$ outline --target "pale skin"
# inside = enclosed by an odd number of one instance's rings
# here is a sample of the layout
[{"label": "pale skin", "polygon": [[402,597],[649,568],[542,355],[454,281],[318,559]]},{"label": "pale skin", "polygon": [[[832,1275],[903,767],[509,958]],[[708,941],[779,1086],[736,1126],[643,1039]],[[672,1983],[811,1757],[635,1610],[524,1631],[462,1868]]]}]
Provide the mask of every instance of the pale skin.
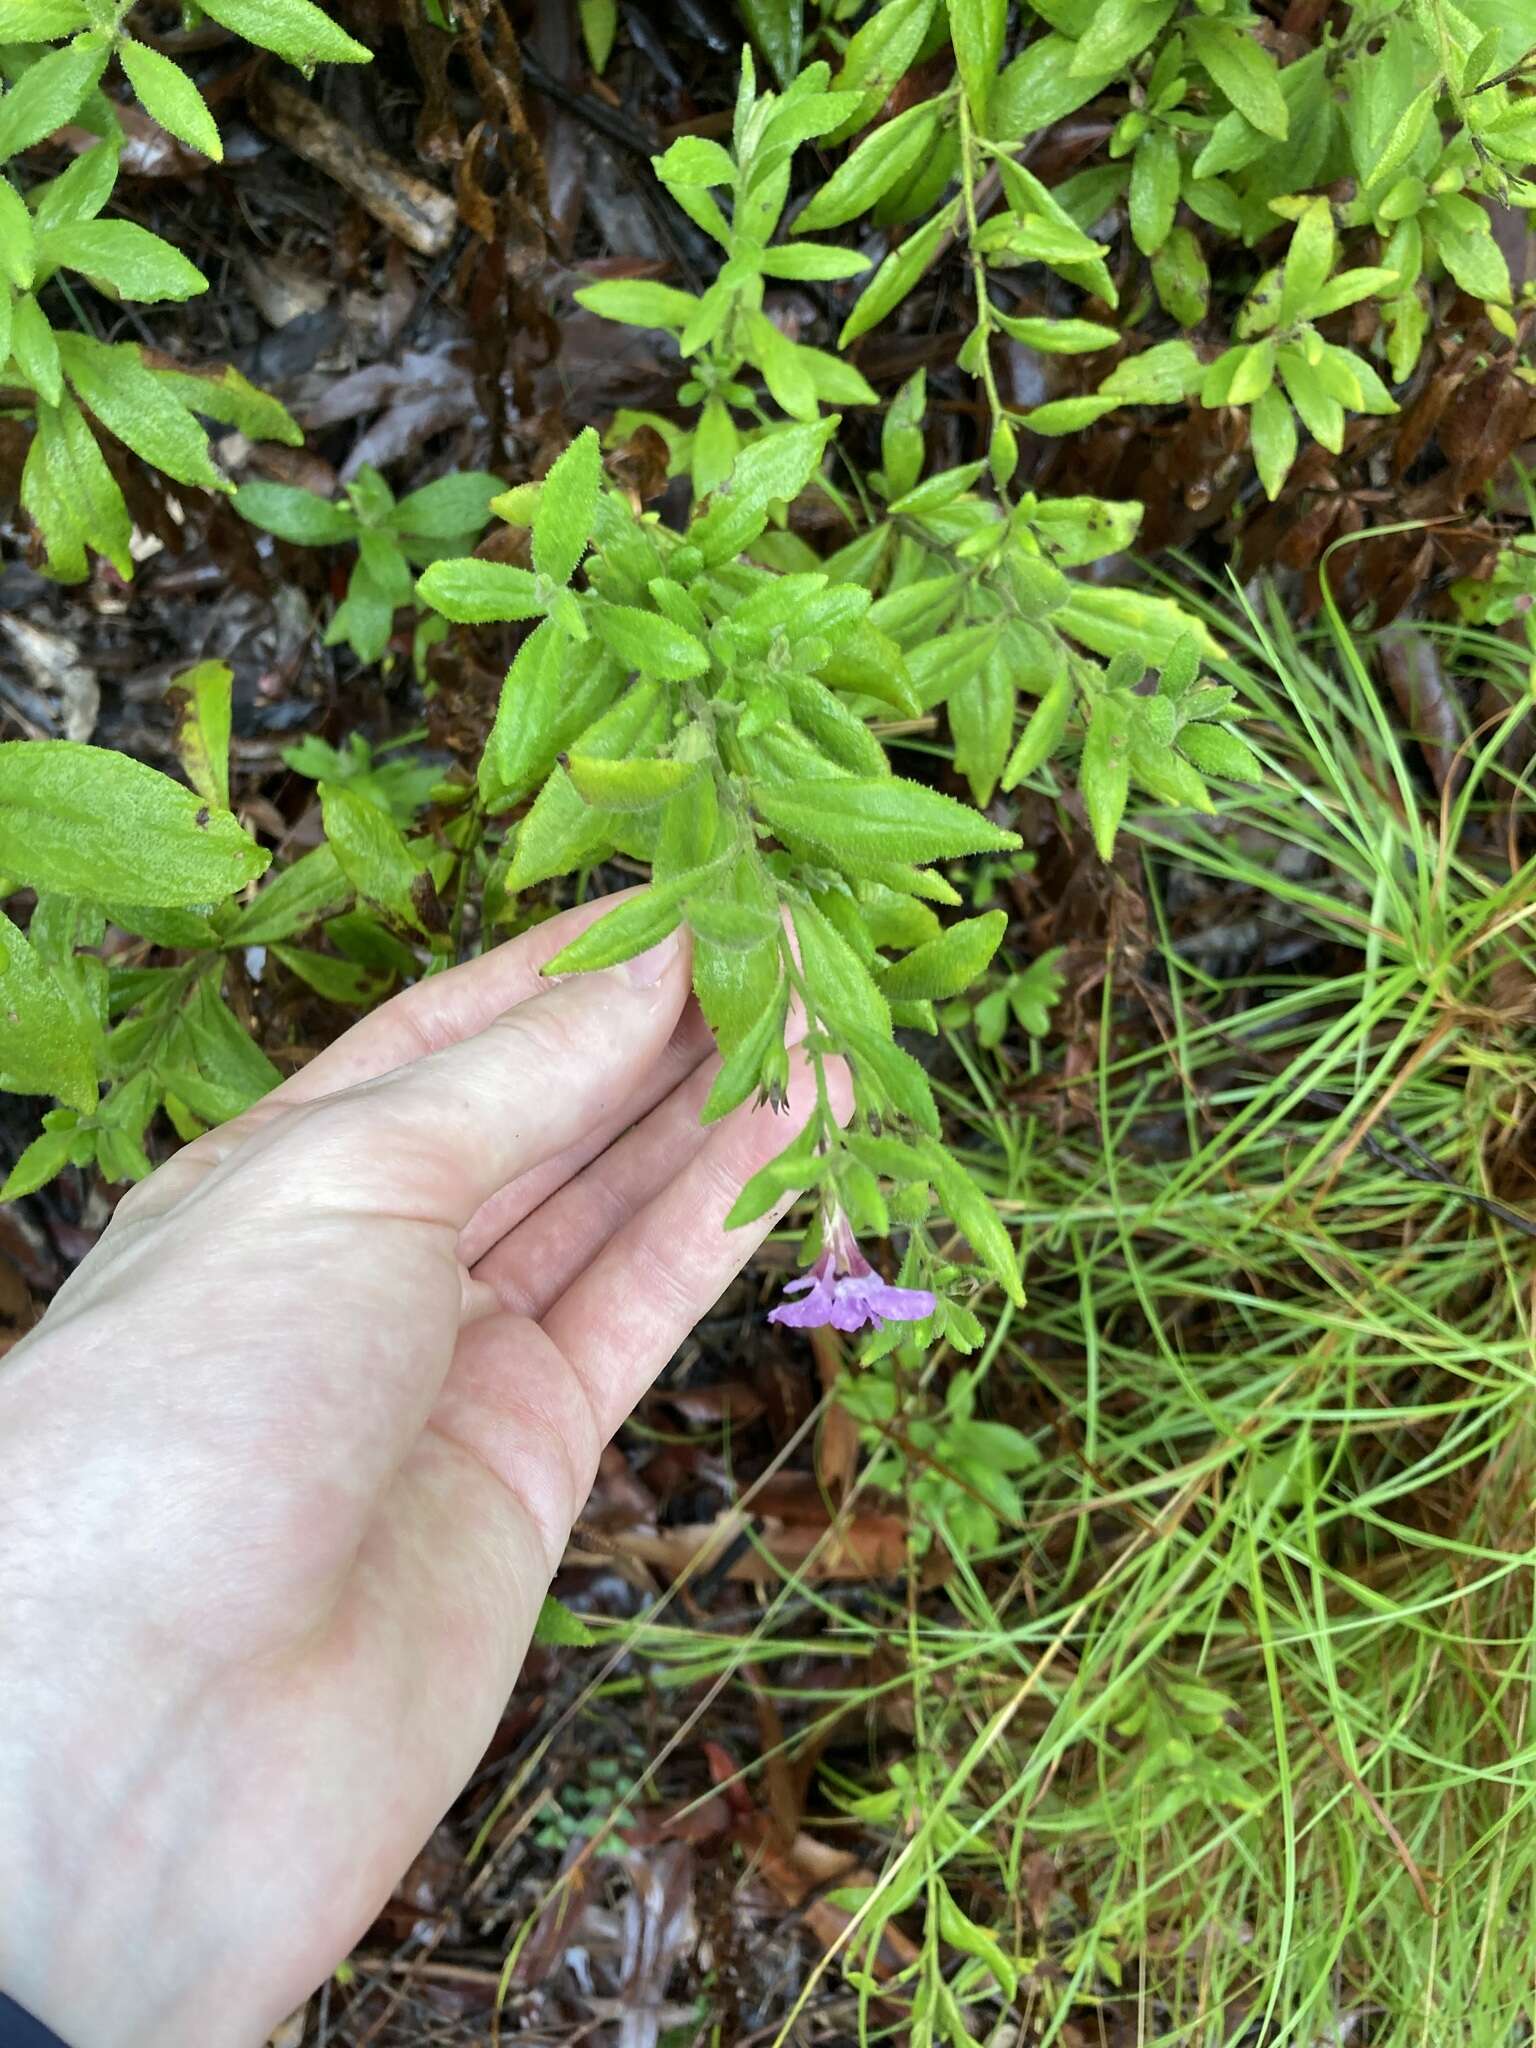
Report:
[{"label": "pale skin", "polygon": [[79,2048],[253,2048],[345,1956],[472,1771],[503,1711],[545,1590],[609,1436],[789,1204],[739,1232],[722,1227],[739,1188],[801,1127],[814,1094],[798,1072],[784,1113],[745,1108],[705,1133],[697,1117],[717,1064],[690,995],[685,937],[625,968],[550,983],[538,969],[606,906],[588,905],[385,1004],[236,1122],[193,1142],[133,1192],[37,1328],[0,1366],[0,1614],[0,1986]]}]

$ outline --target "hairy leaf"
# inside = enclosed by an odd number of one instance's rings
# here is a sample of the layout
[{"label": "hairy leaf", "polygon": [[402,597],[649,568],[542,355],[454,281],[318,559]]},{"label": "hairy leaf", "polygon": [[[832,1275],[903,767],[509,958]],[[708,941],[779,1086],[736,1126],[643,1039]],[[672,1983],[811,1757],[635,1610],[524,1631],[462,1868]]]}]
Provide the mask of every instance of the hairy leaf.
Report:
[{"label": "hairy leaf", "polygon": [[201,0],[204,13],[259,47],[270,50],[307,72],[320,62],[369,62],[370,51],[341,30],[310,0]]},{"label": "hairy leaf", "polygon": [[852,871],[866,871],[890,862],[915,863],[988,851],[1016,850],[1019,839],[957,801],[916,783],[892,777],[884,779],[839,779],[833,801],[824,782],[814,781],[760,789],[754,797],[757,809],[772,829],[807,845],[823,848]]},{"label": "hairy leaf", "polygon": [[48,271],[64,266],[80,272],[100,288],[125,299],[183,301],[208,290],[207,281],[200,271],[167,242],[130,221],[97,219],[76,221],[55,227],[38,237],[37,255],[40,269]]},{"label": "hairy leaf", "polygon": [[0,101],[0,162],[17,155],[73,120],[101,77],[113,47],[109,36],[95,30],[81,35],[65,47],[41,57],[24,72]]},{"label": "hairy leaf", "polygon": [[118,43],[118,59],[144,110],[173,135],[214,161],[222,161],[223,151],[216,124],[197,86],[177,64],[147,45],[124,36]]},{"label": "hairy leaf", "polygon": [[[97,1083],[93,1042],[54,976],[18,928],[0,912],[0,1086],[22,1094],[52,1094],[85,1113],[95,1108]],[[4,857],[6,822],[0,812],[0,858]],[[4,788],[4,747],[0,747],[0,793]]]},{"label": "hairy leaf", "polygon": [[170,906],[220,902],[263,872],[270,858],[229,814],[130,756],[69,740],[0,743],[0,871],[21,884],[97,900],[120,900]]},{"label": "hairy leaf", "polygon": [[596,430],[588,426],[560,456],[542,482],[533,521],[531,541],[535,570],[554,584],[568,584],[590,540],[602,477],[601,450]]}]

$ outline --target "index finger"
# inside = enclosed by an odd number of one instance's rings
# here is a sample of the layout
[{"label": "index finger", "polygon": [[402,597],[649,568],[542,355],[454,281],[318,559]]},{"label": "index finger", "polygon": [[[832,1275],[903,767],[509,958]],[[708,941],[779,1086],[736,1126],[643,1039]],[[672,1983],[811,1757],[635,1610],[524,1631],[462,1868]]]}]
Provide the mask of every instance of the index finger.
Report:
[{"label": "index finger", "polygon": [[481,1033],[498,1017],[550,987],[541,968],[589,925],[635,891],[629,889],[572,908],[448,972],[414,984],[381,1005],[262,1099],[265,1103],[290,1105],[314,1100],[382,1076]]}]

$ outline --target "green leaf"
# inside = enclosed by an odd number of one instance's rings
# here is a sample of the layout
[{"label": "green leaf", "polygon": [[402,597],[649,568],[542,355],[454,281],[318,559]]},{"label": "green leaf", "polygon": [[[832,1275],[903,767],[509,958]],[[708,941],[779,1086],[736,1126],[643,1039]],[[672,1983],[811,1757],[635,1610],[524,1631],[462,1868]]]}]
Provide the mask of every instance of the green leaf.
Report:
[{"label": "green leaf", "polygon": [[544,607],[535,576],[513,565],[465,558],[434,563],[424,572],[416,587],[421,602],[456,623],[488,623],[513,621],[541,616]]},{"label": "green leaf", "polygon": [[389,984],[389,978],[350,961],[331,955],[274,943],[270,948],[272,955],[309,987],[327,1000],[348,1005],[366,1005],[375,1002]]},{"label": "green leaf", "polygon": [[1121,69],[1118,58],[1094,57],[1088,36],[1081,45],[1062,34],[1052,32],[1038,38],[1008,64],[997,79],[991,95],[986,133],[998,142],[1017,143],[1049,127],[1096,97]]},{"label": "green leaf", "polygon": [[[93,1047],[82,1022],[56,979],[18,928],[0,912],[0,1086],[20,1094],[51,1094],[87,1114],[94,1110],[97,1099],[97,1079]],[[10,823],[4,812],[4,755],[29,743],[0,745],[0,855]],[[18,871],[8,862],[4,863],[14,878]]]},{"label": "green leaf", "polygon": [[1183,726],[1178,737],[1179,748],[1201,773],[1257,784],[1263,780],[1263,767],[1259,758],[1247,742],[1229,728],[1216,724],[1199,723]]},{"label": "green leaf", "polygon": [[552,1596],[545,1594],[534,1625],[533,1641],[537,1646],[557,1648],[589,1648],[598,1645],[599,1639],[580,1618]]},{"label": "green leaf", "polygon": [[1398,409],[1374,368],[1362,358],[1342,346],[1325,344],[1317,368],[1328,389],[1351,410],[1383,415],[1395,413]]},{"label": "green leaf", "polygon": [[838,406],[857,405],[874,405],[880,403],[879,395],[853,364],[834,354],[797,343],[797,356],[810,377],[817,398],[824,403]]},{"label": "green leaf", "polygon": [[854,112],[845,125],[851,129],[873,115],[889,96],[917,57],[934,11],[934,0],[886,0],[849,39],[840,69],[832,82],[837,91],[861,93],[863,102],[853,101]]},{"label": "green leaf", "polygon": [[771,396],[782,409],[797,419],[814,420],[818,412],[816,387],[799,349],[762,313],[749,313],[746,317],[747,348],[749,357],[761,371]]},{"label": "green leaf", "polygon": [[698,135],[684,135],[674,140],[665,153],[651,158],[652,169],[659,180],[672,187],[713,187],[736,184],[736,165],[729,152],[718,143]]},{"label": "green leaf", "polygon": [[884,492],[888,499],[901,497],[913,487],[921,473],[925,455],[923,424],[926,405],[926,380],[924,371],[920,369],[903,383],[887,410],[882,427],[881,451],[884,470]]},{"label": "green leaf", "polygon": [[931,266],[958,219],[958,202],[941,207],[925,224],[911,233],[883,262],[845,322],[839,335],[838,348],[844,349],[895,310]]},{"label": "green leaf", "polygon": [[33,295],[27,293],[15,303],[11,339],[11,351],[23,375],[49,407],[58,407],[63,397],[62,367],[57,337]]},{"label": "green leaf", "polygon": [[1049,401],[1024,413],[1020,421],[1033,433],[1049,437],[1077,431],[1092,424],[1125,401],[1115,396],[1086,395]]},{"label": "green leaf", "polygon": [[478,535],[491,520],[491,499],[504,489],[503,480],[491,473],[468,471],[443,476],[400,499],[388,521],[396,533],[436,541],[450,541]]},{"label": "green leaf", "polygon": [[1023,1303],[1024,1293],[1014,1244],[983,1191],[950,1150],[932,1143],[925,1148],[932,1181],[952,1220],[957,1224],[981,1260],[1017,1306]]},{"label": "green leaf", "polygon": [[1005,315],[993,309],[993,322],[1016,341],[1045,353],[1076,354],[1094,352],[1113,346],[1120,338],[1116,328],[1085,320]]},{"label": "green leaf", "polygon": [[200,1135],[202,1128],[220,1125],[243,1113],[253,1098],[248,1088],[233,1088],[208,1079],[193,1067],[166,1061],[157,1066],[157,1077],[164,1093],[166,1111],[179,1135],[185,1139]]},{"label": "green leaf", "polygon": [[1472,296],[1499,305],[1511,304],[1511,286],[1507,262],[1493,235],[1491,222],[1481,208],[1463,195],[1448,195],[1437,202],[1433,215],[1435,248],[1444,266],[1456,283]]},{"label": "green leaf", "polygon": [[781,85],[790,85],[799,69],[802,40],[803,0],[741,0],[741,13],[753,38],[767,59]]},{"label": "green leaf", "polygon": [[234,817],[127,755],[68,740],[0,743],[0,871],[19,884],[100,900],[115,899],[170,906],[212,903],[230,895],[264,871],[271,857],[247,836]]},{"label": "green leaf", "polygon": [[185,301],[207,290],[207,281],[200,271],[166,241],[129,221],[99,219],[73,222],[50,229],[38,238],[37,254],[40,270],[49,271],[63,266],[80,272],[99,288],[129,301]]},{"label": "green leaf", "polygon": [[1112,857],[1115,839],[1128,797],[1130,770],[1130,743],[1134,701],[1122,693],[1100,695],[1092,703],[1080,772],[1080,785],[1098,853],[1105,862]]},{"label": "green leaf", "polygon": [[825,781],[811,781],[761,788],[753,796],[757,810],[774,831],[811,846],[823,848],[852,872],[867,872],[888,863],[918,863],[982,852],[1016,850],[1021,842],[957,800],[900,777],[880,779],[838,779],[832,801]]},{"label": "green leaf", "polygon": [[1092,16],[1091,31],[1084,33],[1072,59],[1071,70],[1076,74],[1094,76],[1107,64],[1117,71],[1123,69],[1155,39],[1173,10],[1171,4],[1148,4],[1148,0],[1102,0]]},{"label": "green leaf", "polygon": [[748,1029],[724,1059],[699,1117],[702,1124],[709,1125],[736,1108],[760,1087],[770,1061],[783,1058],[788,991],[782,984],[774,999],[759,1006]]},{"label": "green leaf", "polygon": [[802,241],[772,245],[759,260],[763,276],[792,281],[826,281],[843,279],[861,274],[870,268],[870,259],[854,251]]},{"label": "green leaf", "polygon": [[[778,999],[784,975],[779,932],[757,947],[718,944],[695,929],[693,972],[695,994],[724,1056],[728,1056],[753,1027],[762,1009]],[[711,881],[710,893],[717,903],[724,897],[779,921],[778,897],[759,860],[739,857],[729,864],[724,882]],[[696,913],[703,891],[693,891],[689,905],[690,916]],[[719,828],[707,843],[714,845]]]},{"label": "green leaf", "polygon": [[599,282],[579,289],[574,295],[577,304],[602,317],[639,327],[682,330],[696,313],[700,301],[696,296],[658,282],[639,279],[616,279]]},{"label": "green leaf", "polygon": [[1108,657],[1127,649],[1154,663],[1162,661],[1188,632],[1195,635],[1204,655],[1217,656],[1223,650],[1205,625],[1176,602],[1135,588],[1093,585],[1074,580],[1068,602],[1053,618],[1054,625],[1097,653]]},{"label": "green leaf", "polygon": [[[942,1879],[938,1883],[938,1931],[942,1939],[956,1949],[979,1960],[1001,1990],[1004,2000],[1011,2002],[1017,1994],[1019,1971],[994,1934],[971,1921],[956,1903]],[[982,1438],[981,1465],[988,1469],[997,1467],[1000,1438],[1017,1436],[1016,1431],[1003,1431],[999,1425],[990,1425],[990,1433]],[[965,1443],[960,1433],[963,1427],[975,1432],[989,1429],[989,1425],[973,1423],[952,1428],[945,1440],[952,1456]],[[1038,1455],[1024,1438],[1016,1438],[1024,1452],[1023,1465],[1036,1463]]]},{"label": "green leaf", "polygon": [[159,386],[194,413],[233,426],[252,440],[268,440],[295,447],[303,446],[304,433],[276,398],[254,386],[236,370],[227,366],[206,371],[181,371],[146,363]]},{"label": "green leaf", "polygon": [[1210,275],[1200,241],[1192,229],[1175,225],[1152,259],[1152,273],[1155,290],[1164,309],[1183,327],[1196,327],[1207,315],[1210,299]]},{"label": "green leaf", "polygon": [[327,545],[355,539],[360,528],[356,515],[348,505],[330,502],[314,493],[298,487],[258,480],[239,487],[232,498],[236,510],[249,522],[282,539],[302,545]]},{"label": "green leaf", "polygon": [[666,938],[683,921],[685,897],[705,880],[707,871],[695,870],[664,883],[656,883],[622,903],[589,926],[542,968],[545,975],[593,971],[618,964],[646,951]]},{"label": "green leaf", "polygon": [[96,30],[79,36],[65,47],[40,58],[22,74],[0,102],[0,162],[17,155],[74,120],[104,72],[112,47],[110,38]]},{"label": "green leaf", "polygon": [[25,290],[32,284],[35,273],[35,261],[33,221],[25,203],[7,179],[0,177],[0,274],[19,290]]},{"label": "green leaf", "polygon": [[105,345],[86,335],[65,333],[57,337],[64,370],[79,400],[106,428],[133,451],[175,480],[203,489],[221,489],[227,486],[210,459],[208,438],[191,413],[166,392],[143,363],[136,347],[130,344]]},{"label": "green leaf", "polygon": [[1075,697],[1075,686],[1069,672],[1064,670],[1047,689],[1028,720],[1003,771],[1002,788],[1010,791],[1027,776],[1037,771],[1054,753],[1064,735]]},{"label": "green leaf", "polygon": [[1137,147],[1133,160],[1129,204],[1133,238],[1143,254],[1150,256],[1163,246],[1172,227],[1180,193],[1181,167],[1177,141],[1171,129],[1160,127],[1152,129]]},{"label": "green leaf", "polygon": [[1129,738],[1129,765],[1134,780],[1160,803],[1208,813],[1215,809],[1204,784],[1191,763],[1174,751],[1170,743],[1171,717],[1165,725],[1154,717],[1156,711],[1168,712],[1168,699],[1135,699]]},{"label": "green leaf", "polygon": [[321,62],[360,63],[370,61],[371,53],[336,26],[311,0],[201,0],[202,12],[257,46],[272,51],[307,73]]},{"label": "green leaf", "polygon": [[66,396],[61,406],[38,405],[32,444],[23,470],[21,500],[45,539],[50,572],[66,580],[82,580],[88,573],[86,548],[93,547],[108,558],[124,579],[132,575],[131,523],[122,492],[105,463],[95,438],[75,402]]},{"label": "green leaf", "polygon": [[1275,501],[1295,460],[1298,443],[1295,419],[1290,404],[1272,385],[1254,403],[1250,417],[1251,444],[1260,479],[1268,497]]},{"label": "green leaf", "polygon": [[819,681],[792,672],[784,677],[783,685],[796,729],[813,743],[823,756],[842,772],[854,775],[883,775],[889,772],[888,757],[868,725]]},{"label": "green leaf", "polygon": [[596,430],[588,426],[557,460],[541,483],[532,529],[532,553],[535,571],[557,585],[568,584],[585,551],[592,533],[602,476],[601,450]]},{"label": "green leaf", "polygon": [[725,1219],[726,1229],[734,1229],[759,1220],[786,1195],[797,1193],[817,1184],[830,1170],[832,1154],[816,1151],[812,1125],[807,1125],[785,1150],[749,1180]]},{"label": "green leaf", "polygon": [[27,202],[33,208],[35,233],[41,233],[56,226],[97,217],[111,198],[120,166],[120,151],[115,137],[86,147],[60,175],[31,190]]},{"label": "green leaf", "polygon": [[665,617],[636,607],[599,603],[591,609],[591,623],[600,641],[627,667],[664,680],[681,680],[704,673],[709,667],[709,654],[697,639]]},{"label": "green leaf", "polygon": [[155,945],[191,950],[219,947],[220,935],[202,909],[155,907],[108,898],[102,905],[104,913],[123,930],[145,938]]},{"label": "green leaf", "polygon": [[282,1077],[219,995],[225,966],[221,961],[214,969],[200,978],[181,1015],[203,1075],[221,1091],[224,1105],[222,1115],[237,1113],[269,1092]]},{"label": "green leaf", "polygon": [[937,473],[892,500],[889,508],[892,515],[919,518],[926,514],[949,507],[978,481],[986,469],[986,462],[978,460]]},{"label": "green leaf", "polygon": [[222,161],[222,146],[215,122],[197,86],[178,65],[154,49],[125,36],[118,41],[118,60],[144,110],[171,134],[214,161]]},{"label": "green leaf", "polygon": [[88,26],[91,16],[85,0],[0,0],[0,45],[53,40],[72,34]]},{"label": "green leaf", "polygon": [[1000,235],[1004,249],[1020,259],[1045,261],[1113,305],[1116,301],[1116,288],[1103,259],[1104,247],[1084,231],[1055,193],[1021,163],[1005,153],[992,152],[1014,217],[983,228],[977,244],[984,248],[994,232]]},{"label": "green leaf", "polygon": [[689,528],[689,541],[699,548],[708,567],[733,558],[763,531],[772,504],[793,502],[805,489],[812,475],[819,469],[824,449],[840,421],[835,415],[817,422],[789,424],[771,429],[742,450],[728,480],[712,495],[709,510]]},{"label": "green leaf", "polygon": [[394,822],[380,807],[346,784],[324,781],[318,785],[325,834],[340,866],[361,896],[381,906],[404,924],[421,927],[412,892],[421,868]]},{"label": "green leaf", "polygon": [[[24,1149],[0,1189],[0,1204],[19,1200],[43,1187],[70,1163],[77,1139],[74,1129],[59,1129],[43,1132]],[[0,992],[0,1071],[4,1068],[3,1052],[5,1035],[4,998]],[[3,970],[0,970],[0,990],[3,990]]]},{"label": "green leaf", "polygon": [[1190,344],[1181,338],[1155,344],[1118,364],[1101,387],[1102,394],[1135,403],[1171,403],[1195,393],[1204,378],[1204,367]]},{"label": "green leaf", "polygon": [[1285,140],[1289,132],[1289,111],[1281,89],[1278,68],[1273,59],[1250,34],[1230,23],[1193,19],[1182,25],[1192,51],[1229,102],[1253,127],[1278,140]]},{"label": "green leaf", "polygon": [[881,198],[911,172],[930,150],[938,128],[938,111],[933,102],[926,101],[895,116],[865,137],[816,191],[795,220],[796,232],[818,231],[838,227],[870,210]]},{"label": "green leaf", "polygon": [[567,770],[584,801],[607,810],[645,810],[666,802],[700,775],[700,763],[667,758],[612,759],[571,754]]},{"label": "green leaf", "polygon": [[792,914],[808,1001],[819,1017],[836,1031],[849,1028],[888,1037],[892,1028],[888,1003],[852,945],[823,912],[811,903],[797,903]]},{"label": "green leaf", "polygon": [[1297,221],[1285,260],[1278,312],[1279,323],[1285,326],[1312,312],[1313,302],[1332,272],[1337,246],[1331,205],[1327,198],[1321,196],[1307,203]]},{"label": "green leaf", "polygon": [[993,957],[1007,927],[1007,913],[999,909],[949,926],[940,937],[920,946],[882,971],[879,987],[891,1001],[941,1000],[961,994],[983,973]]},{"label": "green leaf", "polygon": [[936,1138],[941,1128],[937,1106],[925,1071],[917,1060],[883,1034],[844,1027],[845,1047],[855,1061],[856,1079],[863,1090],[883,1101],[883,1106]]},{"label": "green leaf", "polygon": [[778,911],[731,896],[705,895],[690,898],[687,908],[687,920],[693,931],[717,946],[728,949],[752,949],[772,940],[782,927]]},{"label": "green leaf", "polygon": [[523,643],[505,677],[494,724],[479,765],[479,787],[489,809],[503,809],[540,781],[553,764],[560,727],[564,660],[570,652],[565,636],[551,621],[543,621]]},{"label": "green leaf", "polygon": [[221,810],[229,810],[229,752],[232,718],[232,669],[221,661],[206,661],[176,676],[167,691],[167,698],[176,720],[174,739],[177,755],[193,789]]},{"label": "green leaf", "polygon": [[605,69],[613,48],[618,26],[617,0],[579,0],[581,28],[591,66],[600,76]]},{"label": "green leaf", "polygon": [[947,694],[948,719],[955,744],[955,765],[968,781],[973,801],[980,807],[990,800],[1009,754],[1017,699],[1017,687],[1009,660],[995,652]]},{"label": "green leaf", "polygon": [[266,944],[293,936],[351,901],[354,889],[330,846],[322,845],[305,854],[271,879],[251,900],[240,908],[225,928],[223,943],[229,947]]},{"label": "green leaf", "polygon": [[1302,349],[1287,344],[1278,351],[1277,369],[1304,425],[1324,447],[1337,454],[1342,448],[1345,420],[1343,405],[1330,392],[1314,367],[1308,363]]},{"label": "green leaf", "polygon": [[529,812],[519,825],[514,855],[507,876],[507,891],[513,893],[596,860],[612,850],[611,818],[585,804],[564,770],[556,767],[542,788]]},{"label": "green leaf", "polygon": [[1227,403],[1236,406],[1250,404],[1270,389],[1273,380],[1276,357],[1276,343],[1267,338],[1249,346],[1236,367],[1227,395]]},{"label": "green leaf", "polygon": [[382,659],[391,639],[395,609],[411,600],[410,567],[391,535],[365,529],[359,536],[360,555],[351,572],[344,600],[334,615],[324,637],[326,646],[349,644],[361,662],[369,665]]},{"label": "green leaf", "polygon": [[1397,271],[1383,266],[1364,266],[1340,272],[1322,286],[1306,311],[1309,318],[1320,319],[1369,297],[1383,294],[1399,281]]},{"label": "green leaf", "polygon": [[[1395,177],[1413,155],[1428,128],[1440,91],[1440,82],[1436,78],[1423,87],[1402,109],[1389,134],[1362,167],[1362,186],[1369,191]],[[1356,76],[1362,84],[1374,72],[1370,63],[1363,61]]]},{"label": "green leaf", "polygon": [[950,32],[961,80],[976,124],[984,129],[991,97],[1001,60],[1007,11],[1007,0],[949,0],[948,8]]}]

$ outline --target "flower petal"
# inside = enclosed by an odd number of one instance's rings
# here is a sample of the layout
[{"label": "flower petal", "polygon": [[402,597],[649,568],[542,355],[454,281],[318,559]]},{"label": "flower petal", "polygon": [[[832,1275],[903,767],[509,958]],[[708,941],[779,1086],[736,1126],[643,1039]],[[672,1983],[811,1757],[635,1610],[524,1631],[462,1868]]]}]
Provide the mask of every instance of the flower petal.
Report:
[{"label": "flower petal", "polygon": [[869,1317],[868,1305],[861,1294],[853,1294],[839,1288],[828,1319],[835,1328],[844,1333],[851,1333],[861,1328]]},{"label": "flower petal", "polygon": [[929,1290],[901,1288],[881,1283],[868,1290],[867,1298],[871,1311],[882,1318],[895,1321],[918,1321],[933,1315],[936,1305],[935,1295]]},{"label": "flower petal", "polygon": [[806,1276],[810,1290],[801,1301],[782,1302],[769,1312],[768,1321],[795,1327],[807,1328],[823,1326],[834,1319],[836,1300],[834,1292],[822,1283]]}]

